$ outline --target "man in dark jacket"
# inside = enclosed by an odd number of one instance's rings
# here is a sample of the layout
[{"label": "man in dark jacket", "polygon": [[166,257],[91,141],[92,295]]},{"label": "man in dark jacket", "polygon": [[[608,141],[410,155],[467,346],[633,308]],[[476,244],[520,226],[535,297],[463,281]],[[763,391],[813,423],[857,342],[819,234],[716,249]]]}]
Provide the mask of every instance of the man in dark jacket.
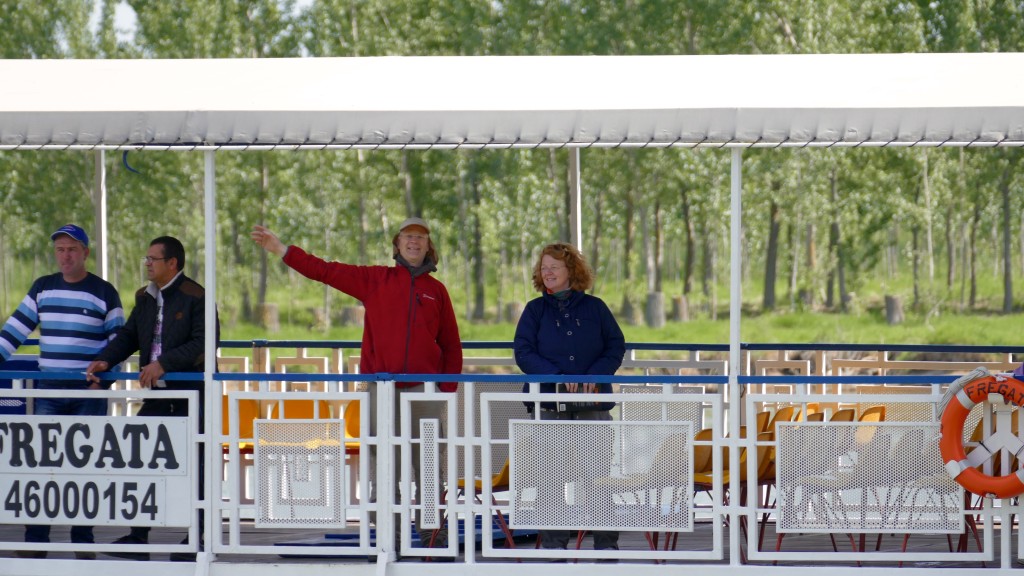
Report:
[{"label": "man in dark jacket", "polygon": [[[87,368],[87,378],[98,381],[96,373],[103,372],[138,352],[140,360],[139,384],[142,388],[199,391],[199,408],[198,422],[202,433],[203,415],[203,382],[163,381],[162,376],[168,372],[203,372],[205,357],[205,289],[184,274],[185,256],[183,245],[177,238],[162,236],[151,241],[144,260],[150,283],[136,292],[135,305],[125,325],[116,336]],[[188,416],[188,404],[185,398],[146,398],[137,416],[178,417]],[[128,535],[115,540],[114,544],[144,544],[148,542],[149,527],[133,527]],[[116,552],[109,555],[137,560],[149,560],[149,553],[130,553]],[[187,561],[195,559],[195,554],[173,553],[170,560]],[[202,464],[199,465],[200,497],[202,497]]]}]

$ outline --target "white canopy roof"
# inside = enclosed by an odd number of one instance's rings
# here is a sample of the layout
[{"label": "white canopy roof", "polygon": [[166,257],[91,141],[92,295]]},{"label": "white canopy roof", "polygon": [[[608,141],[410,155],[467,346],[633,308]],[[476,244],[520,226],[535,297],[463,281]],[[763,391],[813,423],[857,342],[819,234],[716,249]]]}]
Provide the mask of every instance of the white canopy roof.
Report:
[{"label": "white canopy roof", "polygon": [[1024,144],[1024,54],[968,54],[693,56],[433,57],[159,60],[0,60],[0,148],[184,146],[328,146],[351,147],[456,146],[783,145],[907,145]]}]

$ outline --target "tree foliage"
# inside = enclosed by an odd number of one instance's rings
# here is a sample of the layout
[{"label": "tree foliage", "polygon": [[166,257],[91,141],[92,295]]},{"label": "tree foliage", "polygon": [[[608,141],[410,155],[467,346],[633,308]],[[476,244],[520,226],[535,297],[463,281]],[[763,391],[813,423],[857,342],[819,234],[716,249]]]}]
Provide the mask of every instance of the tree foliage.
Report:
[{"label": "tree foliage", "polygon": [[[126,1],[137,18],[133,30],[116,30],[115,0],[0,1],[5,33],[0,39],[0,58],[223,58],[478,55],[777,54],[954,51],[1015,51],[1024,48],[1024,19],[1019,1],[995,0],[981,2],[756,0],[750,2],[602,0],[442,0],[426,3],[403,0],[239,0]],[[836,149],[832,150],[751,150],[744,153],[744,282],[747,301],[772,309],[860,309],[886,293],[910,297],[922,312],[976,309],[1013,310],[1012,276],[1024,270],[1024,233],[1018,218],[1022,186],[1019,150]],[[226,152],[217,154],[219,290],[229,317],[251,318],[253,306],[266,300],[267,286],[294,286],[288,271],[271,263],[247,241],[253,223],[266,223],[284,238],[337,261],[389,265],[395,224],[411,214],[430,220],[442,258],[440,272],[466,319],[502,319],[502,305],[531,298],[530,266],[540,245],[567,238],[568,150],[424,151]],[[729,206],[729,154],[712,150],[583,150],[584,249],[598,274],[597,292],[636,305],[650,290],[685,296],[695,311],[713,316],[726,297]],[[141,281],[139,260],[150,237],[178,235],[193,254],[190,274],[201,266],[203,159],[197,152],[151,153],[107,154],[111,277],[126,293]],[[52,267],[46,249],[49,231],[69,221],[91,223],[94,155],[86,152],[0,152],[0,303],[10,310],[35,274]],[[325,295],[322,306],[335,307],[349,302],[337,293]],[[354,87],[363,90],[408,89],[398,77],[392,86]],[[264,77],[247,90],[275,81]]]}]

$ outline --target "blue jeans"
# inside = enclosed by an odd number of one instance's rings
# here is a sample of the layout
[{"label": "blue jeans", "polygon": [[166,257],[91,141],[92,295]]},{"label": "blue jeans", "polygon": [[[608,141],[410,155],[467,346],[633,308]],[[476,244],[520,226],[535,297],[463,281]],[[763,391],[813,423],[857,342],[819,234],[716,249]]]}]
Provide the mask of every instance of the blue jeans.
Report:
[{"label": "blue jeans", "polygon": [[[106,398],[34,398],[33,415],[95,416],[106,416],[108,403]],[[51,525],[27,525],[25,531],[25,542],[44,543],[49,541]],[[75,543],[94,543],[93,530],[92,526],[72,526],[70,531],[71,541]]]}]

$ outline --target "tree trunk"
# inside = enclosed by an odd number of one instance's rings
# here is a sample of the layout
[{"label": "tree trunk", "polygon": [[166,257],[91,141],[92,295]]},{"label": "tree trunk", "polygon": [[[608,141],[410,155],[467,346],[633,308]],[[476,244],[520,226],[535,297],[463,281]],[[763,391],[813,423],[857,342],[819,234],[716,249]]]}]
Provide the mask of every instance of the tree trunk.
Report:
[{"label": "tree trunk", "polygon": [[678,322],[689,322],[689,308],[688,299],[684,294],[673,297],[672,319]]},{"label": "tree trunk", "polygon": [[485,293],[486,273],[482,245],[482,232],[480,221],[481,200],[478,180],[476,172],[476,155],[471,156],[469,188],[472,200],[474,217],[472,219],[473,241],[473,280],[474,307],[472,318],[476,320],[482,320],[485,316]]},{"label": "tree trunk", "polygon": [[945,230],[946,258],[947,269],[946,280],[946,285],[947,291],[952,291],[955,277],[955,246],[952,233],[953,221],[952,212],[954,211],[950,205],[945,212]]},{"label": "tree trunk", "polygon": [[647,293],[655,292],[655,273],[656,265],[654,255],[654,242],[648,210],[646,203],[641,203],[639,210],[640,214],[641,236],[644,260],[644,275],[646,282]]},{"label": "tree trunk", "polygon": [[[257,306],[262,307],[266,302],[266,298],[268,286],[268,271],[269,263],[268,252],[265,250],[258,250],[259,266],[259,270],[257,292]],[[260,221],[265,223],[266,219],[266,207],[269,191],[269,170],[265,156],[261,156],[261,172],[260,195],[259,199],[260,207]]]},{"label": "tree trunk", "polygon": [[[233,271],[241,270],[244,266],[244,257],[242,253],[240,240],[243,235],[240,224],[233,216],[230,220],[233,241],[232,246]],[[252,319],[250,288],[249,282],[240,282],[241,300],[241,307],[240,314],[243,320],[249,323]]]},{"label": "tree trunk", "polygon": [[660,290],[661,280],[660,276],[659,247],[659,219],[660,203],[656,200],[653,207],[653,213],[649,218],[647,214],[646,203],[641,206],[641,224],[645,256],[647,287],[647,296],[645,308],[645,319],[647,326],[654,328],[664,327],[665,321],[664,295]]},{"label": "tree trunk", "polygon": [[816,226],[813,221],[806,224],[805,246],[806,262],[806,276],[808,280],[804,300],[806,306],[810,307],[814,305],[817,287],[816,284],[817,264],[816,245]]},{"label": "tree trunk", "polygon": [[[5,234],[4,211],[0,209],[0,310],[6,311],[10,309],[8,302],[8,280],[7,253],[5,243]],[[116,270],[117,266],[112,269]]]},{"label": "tree trunk", "polygon": [[[329,331],[331,327],[332,321],[331,298],[335,290],[326,284],[323,284],[323,317],[320,323],[321,329],[325,332]],[[324,254],[331,254],[330,243],[333,232],[328,228],[324,232],[325,241]],[[332,213],[332,221],[337,220]]]},{"label": "tree trunk", "polygon": [[508,260],[508,253],[506,244],[502,243],[499,249],[499,267],[497,273],[496,300],[496,313],[495,320],[500,323],[504,320],[502,316],[504,303],[504,290],[506,271],[508,268],[507,258]]},{"label": "tree trunk", "polygon": [[977,232],[981,217],[980,199],[975,198],[973,204],[973,212],[969,235],[969,242],[970,290],[968,304],[969,308],[972,309],[976,306],[977,292],[977,252],[976,248]]},{"label": "tree trunk", "polygon": [[970,250],[968,245],[969,239],[968,222],[961,222],[960,227],[960,252],[961,264],[959,309],[963,311],[966,303],[965,296],[969,268]]},{"label": "tree trunk", "polygon": [[763,309],[767,311],[775,309],[776,303],[776,284],[777,270],[778,244],[780,229],[779,207],[774,198],[770,200],[769,213],[769,230],[766,254],[763,301]]},{"label": "tree trunk", "polygon": [[901,324],[904,319],[904,315],[901,301],[897,296],[885,295],[885,305],[886,319],[888,324],[891,325]]},{"label": "tree trunk", "polygon": [[660,292],[652,292],[647,295],[647,299],[645,311],[645,318],[647,326],[653,328],[662,328],[666,323],[664,294]]},{"label": "tree trunk", "polygon": [[838,259],[839,231],[838,212],[837,186],[835,169],[833,168],[830,174],[831,206],[831,219],[829,235],[829,256],[831,260],[827,277],[826,298],[826,307],[830,309],[834,309],[835,301],[834,297],[836,274]]},{"label": "tree trunk", "polygon": [[414,201],[413,194],[413,189],[414,183],[410,163],[409,154],[409,150],[402,150],[401,157],[401,171],[403,175],[404,187],[403,185],[404,199],[406,206],[406,214],[409,216],[414,216],[418,214]]},{"label": "tree trunk", "polygon": [[710,232],[705,224],[705,229],[701,235],[702,255],[702,268],[701,281],[702,293],[706,299],[710,299],[711,295],[711,285],[713,281],[712,276],[713,263],[712,248],[711,244],[712,240]]},{"label": "tree trunk", "polygon": [[363,150],[357,150],[357,164],[356,185],[358,218],[360,230],[358,237],[358,264],[363,265],[368,264],[368,252],[367,239],[369,235],[369,223],[366,187],[363,178],[363,170],[365,166],[365,155]]},{"label": "tree trunk", "polygon": [[660,199],[656,199],[654,206],[654,281],[654,292],[662,292],[663,272],[664,265],[663,256],[663,233],[660,215]]},{"label": "tree trunk", "polygon": [[270,333],[277,333],[280,329],[279,309],[277,303],[264,303],[258,307],[258,321],[260,326]]},{"label": "tree trunk", "polygon": [[[912,277],[913,297],[911,309],[915,311],[919,311],[921,307],[920,296],[920,244],[919,240],[920,234],[920,227],[916,219],[911,227],[912,245]],[[920,201],[916,189],[912,200],[915,205]]]},{"label": "tree trunk", "polygon": [[846,261],[845,254],[845,250],[841,241],[837,246],[837,259],[838,281],[838,287],[840,302],[840,310],[847,313],[851,301],[851,297],[847,287],[845,275],[845,267]]},{"label": "tree trunk", "polygon": [[926,244],[925,248],[927,257],[928,273],[929,284],[934,281],[934,245],[933,241],[932,204],[929,175],[929,157],[927,149],[923,149],[924,158],[923,181],[923,189],[925,204]]},{"label": "tree trunk", "polygon": [[1012,176],[1008,167],[1003,173],[999,186],[1002,199],[1003,249],[1003,279],[1004,291],[1002,312],[1007,315],[1013,311],[1012,261],[1011,241],[1012,231],[1010,204],[1010,183]]},{"label": "tree trunk", "polygon": [[549,158],[549,180],[551,184],[553,197],[562,197],[562,202],[556,205],[556,218],[558,225],[557,240],[565,242],[569,241],[570,231],[569,219],[572,207],[572,195],[573,175],[570,170],[570,162],[566,162],[563,180],[556,176],[561,172],[558,170],[557,153],[556,149],[550,149]]},{"label": "tree trunk", "polygon": [[799,268],[799,263],[798,250],[795,231],[796,226],[791,223],[787,227],[787,243],[790,260],[790,270],[788,284],[788,297],[790,310],[795,310],[798,286]]},{"label": "tree trunk", "polygon": [[683,228],[684,226],[686,244],[685,249],[683,276],[683,294],[688,296],[692,290],[692,285],[694,265],[696,249],[695,248],[695,226],[690,214],[689,196],[684,185],[681,189]]},{"label": "tree trunk", "polygon": [[1024,273],[1024,225],[1018,231],[1018,238],[1019,246],[1018,244],[1019,254],[1020,258],[1021,272]]},{"label": "tree trunk", "polygon": [[[466,153],[459,154],[459,181],[458,185],[459,203],[459,220],[462,224],[469,222],[469,209],[466,188],[467,177],[466,162]],[[458,233],[458,242],[460,255],[469,255],[469,237],[466,225],[456,226]],[[466,258],[461,258],[463,274],[463,282],[465,293],[470,294],[472,290],[472,283],[469,263]],[[467,320],[471,320],[471,302],[469,298],[465,298],[465,307],[464,316]]]},{"label": "tree trunk", "polygon": [[921,306],[920,297],[920,275],[919,271],[920,263],[919,240],[919,229],[917,225],[913,225],[912,230],[912,275],[913,297],[911,309],[915,311],[919,311]]},{"label": "tree trunk", "polygon": [[624,220],[624,246],[623,253],[624,275],[624,280],[628,291],[628,286],[632,277],[631,272],[631,259],[633,247],[634,233],[634,216],[635,204],[633,200],[633,189],[631,183],[625,191]]},{"label": "tree trunk", "polygon": [[600,246],[599,239],[600,241],[602,231],[603,195],[600,187],[596,187],[590,192],[593,199],[595,208],[594,217],[594,223],[592,231],[590,254],[586,256],[595,274],[595,290],[596,292],[598,282],[602,279],[602,275],[598,274],[599,266]]},{"label": "tree trunk", "polygon": [[883,287],[889,280],[893,280],[898,276],[899,248],[899,225],[894,221],[888,226],[887,233],[887,241],[884,252],[885,256],[886,275],[883,280]]},{"label": "tree trunk", "polygon": [[709,306],[710,313],[709,316],[712,321],[717,320],[717,291],[718,287],[717,282],[717,266],[718,244],[718,238],[717,234],[711,237],[710,252],[710,263],[709,267],[710,275],[711,292]]}]

